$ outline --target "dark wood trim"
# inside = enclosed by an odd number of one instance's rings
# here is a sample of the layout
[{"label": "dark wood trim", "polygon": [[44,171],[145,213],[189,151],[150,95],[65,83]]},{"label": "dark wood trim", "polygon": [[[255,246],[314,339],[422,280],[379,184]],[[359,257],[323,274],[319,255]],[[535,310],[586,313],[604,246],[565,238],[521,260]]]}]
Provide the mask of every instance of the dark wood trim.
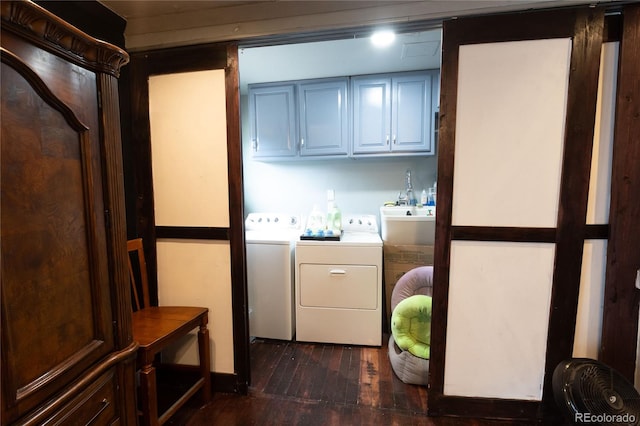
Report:
[{"label": "dark wood trim", "polygon": [[[575,324],[582,252],[585,236],[602,235],[602,226],[586,226],[585,222],[593,133],[593,127],[604,16],[604,8],[577,8],[458,19],[444,22],[438,169],[439,194],[447,194],[438,200],[436,220],[436,244],[434,256],[434,296],[429,401],[429,415],[459,415],[473,411],[474,416],[492,418],[498,411],[500,417],[517,419],[554,418],[557,414],[548,400],[552,396],[546,387],[557,364],[556,360],[571,354]],[[459,45],[493,42],[542,39],[547,38],[572,38],[574,42],[572,52],[567,114],[565,147],[559,211],[558,228],[504,228],[451,226],[455,143],[458,55]],[[558,244],[550,324],[545,375],[545,390],[542,402],[491,400],[444,395],[444,382],[451,243],[454,239],[493,241],[546,242]]]},{"label": "dark wood trim", "polygon": [[227,64],[226,49],[227,43],[210,43],[205,44],[153,50],[132,54],[132,56],[143,56],[146,60],[149,71],[149,76],[154,75],[160,75],[181,72],[201,71],[215,69],[224,69]]},{"label": "dark wood trim", "polygon": [[227,143],[229,193],[229,207],[231,252],[232,306],[234,346],[234,359],[236,387],[243,394],[247,394],[250,381],[249,323],[248,312],[248,294],[246,280],[246,260],[244,230],[244,208],[242,162],[242,146],[240,116],[240,96],[239,79],[238,48],[237,44],[228,44],[227,49],[227,65],[225,69],[226,89]]},{"label": "dark wood trim", "polygon": [[438,143],[438,191],[441,195],[436,206],[436,228],[435,233],[432,320],[428,402],[428,415],[438,415],[452,413],[443,406],[445,357],[446,353],[446,332],[447,328],[450,260],[450,250],[453,231],[451,226],[452,220],[452,203],[455,150],[455,136],[457,105],[457,93],[459,50],[461,33],[459,21],[446,21],[443,26],[441,78]]},{"label": "dark wood trim", "polygon": [[498,420],[520,420],[524,421],[536,418],[539,407],[539,402],[533,401],[512,400],[491,398],[476,398],[453,396],[446,396],[436,395],[437,407],[435,410],[429,409],[429,416],[435,416],[448,415],[455,413],[454,417],[477,418],[477,417]]},{"label": "dark wood trim", "polygon": [[609,224],[593,224],[585,226],[584,237],[585,240],[608,239],[609,237]]},{"label": "dark wood trim", "polygon": [[507,242],[532,242],[553,243],[556,239],[556,228],[534,228],[502,227],[459,226],[452,226],[452,240],[496,241]]},{"label": "dark wood trim", "polygon": [[[490,241],[513,242],[525,242],[556,243],[556,228],[535,228],[513,227],[491,227],[469,226],[452,226],[452,240]],[[607,224],[592,224],[584,226],[583,239],[608,239],[609,227]]]},{"label": "dark wood trim", "polygon": [[624,6],[623,29],[619,59],[618,82],[614,136],[610,212],[610,236],[608,246],[605,295],[600,360],[617,370],[633,383],[634,372],[636,367],[636,346],[638,339],[638,304],[640,297],[640,291],[635,288],[636,273],[640,268],[640,170],[638,163],[640,155],[640,83],[640,4]]},{"label": "dark wood trim", "polygon": [[238,393],[243,395],[247,394],[248,390],[241,386],[242,380],[237,374],[221,373],[212,373],[212,389],[214,392],[229,393]]},{"label": "dark wood trim", "polygon": [[128,128],[131,133],[122,139],[127,143],[126,151],[132,155],[129,163],[132,169],[124,171],[132,172],[133,177],[125,175],[125,179],[129,181],[129,188],[133,188],[135,192],[135,206],[128,206],[128,210],[133,210],[135,218],[135,228],[134,232],[128,231],[128,238],[141,237],[145,243],[145,257],[149,272],[148,276],[151,302],[153,306],[158,303],[157,286],[157,262],[155,245],[156,237],[155,229],[154,196],[152,178],[149,109],[149,95],[148,80],[149,74],[147,57],[143,54],[131,55],[131,62],[128,68],[129,98],[130,115],[127,119]]},{"label": "dark wood trim", "polygon": [[229,228],[209,227],[197,227],[175,226],[156,226],[156,238],[177,239],[211,240],[222,240],[229,241]]},{"label": "dark wood trim", "polygon": [[[246,392],[242,392],[238,385],[240,381],[236,374],[222,373],[211,372],[211,389],[213,392],[228,393],[237,393],[246,394]],[[190,376],[195,377],[199,377],[199,371],[198,366],[182,364],[163,364],[158,368],[161,370],[168,376],[178,376],[186,373]]]},{"label": "dark wood trim", "polygon": [[542,398],[544,412],[552,412],[557,409],[553,395],[552,378],[555,367],[565,359],[572,357],[581,277],[585,222],[586,218],[595,121],[596,106],[604,23],[604,9],[593,9],[582,10],[576,17],[570,68],[561,182],[560,187],[557,228],[558,226],[549,323],[548,327],[544,385]]},{"label": "dark wood trim", "polygon": [[[574,36],[574,28],[566,23],[573,22],[576,11],[580,8],[565,8],[567,9],[547,10],[527,11],[496,15],[461,18],[445,22],[446,27],[453,28],[457,27],[459,32],[456,36],[460,45],[508,41],[518,41],[553,38],[565,38]],[[504,26],[508,20],[508,29]],[[464,31],[459,30],[464,25]]]},{"label": "dark wood trim", "polygon": [[603,38],[603,42],[611,42],[620,41],[622,37],[622,14],[618,13],[614,14],[605,16],[605,21]]}]

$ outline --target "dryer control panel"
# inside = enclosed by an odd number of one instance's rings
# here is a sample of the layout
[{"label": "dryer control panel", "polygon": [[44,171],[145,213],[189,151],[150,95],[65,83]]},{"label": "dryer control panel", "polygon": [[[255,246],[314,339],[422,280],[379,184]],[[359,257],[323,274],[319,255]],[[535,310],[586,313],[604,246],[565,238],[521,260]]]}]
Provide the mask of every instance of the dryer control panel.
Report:
[{"label": "dryer control panel", "polygon": [[378,232],[377,218],[376,215],[359,214],[349,214],[347,215],[343,215],[342,224],[344,232],[350,232],[373,233],[377,234]]}]

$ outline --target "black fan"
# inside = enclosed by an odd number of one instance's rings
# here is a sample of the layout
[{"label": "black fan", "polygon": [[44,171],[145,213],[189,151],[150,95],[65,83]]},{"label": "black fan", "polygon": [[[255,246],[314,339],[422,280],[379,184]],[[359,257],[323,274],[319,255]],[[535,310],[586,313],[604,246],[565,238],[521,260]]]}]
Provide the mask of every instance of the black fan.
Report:
[{"label": "black fan", "polygon": [[573,424],[608,425],[640,425],[640,395],[633,385],[615,370],[598,361],[584,358],[575,358],[563,361],[555,368],[552,380],[555,400],[564,414]]}]

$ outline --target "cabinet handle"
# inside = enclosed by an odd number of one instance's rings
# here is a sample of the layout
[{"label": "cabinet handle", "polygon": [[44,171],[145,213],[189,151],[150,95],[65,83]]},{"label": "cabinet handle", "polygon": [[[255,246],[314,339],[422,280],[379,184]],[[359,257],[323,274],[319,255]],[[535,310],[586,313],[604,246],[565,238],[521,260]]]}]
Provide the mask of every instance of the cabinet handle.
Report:
[{"label": "cabinet handle", "polygon": [[301,138],[300,146],[303,147],[304,145],[304,138]]},{"label": "cabinet handle", "polygon": [[389,145],[390,139],[389,135],[386,135],[386,145]]},{"label": "cabinet handle", "polygon": [[258,147],[258,141],[257,139],[253,139],[252,142],[252,147],[255,153],[256,151],[257,153]]},{"label": "cabinet handle", "polygon": [[396,135],[393,135],[393,143],[395,146],[396,142]]},{"label": "cabinet handle", "polygon": [[346,275],[346,271],[343,269],[333,269],[329,271],[330,276],[331,275]]}]

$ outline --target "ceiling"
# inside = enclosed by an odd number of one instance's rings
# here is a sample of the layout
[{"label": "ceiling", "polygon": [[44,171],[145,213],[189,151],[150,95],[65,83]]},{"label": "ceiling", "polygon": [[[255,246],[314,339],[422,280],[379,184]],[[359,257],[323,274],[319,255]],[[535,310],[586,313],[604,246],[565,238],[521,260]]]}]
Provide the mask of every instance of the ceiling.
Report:
[{"label": "ceiling", "polygon": [[245,93],[249,83],[291,80],[392,72],[440,68],[441,46],[441,30],[434,30],[399,34],[392,45],[384,48],[375,48],[368,38],[361,37],[338,40],[247,48],[240,48],[239,53],[239,64],[241,93]]},{"label": "ceiling", "polygon": [[[468,0],[322,1],[269,0],[265,1],[229,1],[207,0],[192,1],[146,0],[101,0],[99,1],[127,20],[125,35],[127,50],[131,51],[203,43],[236,40],[240,43],[239,60],[241,92],[245,92],[249,83],[439,68],[440,64],[440,25],[443,19],[459,16],[572,5],[587,3],[582,0]],[[400,35],[393,45],[383,50],[373,49],[365,35],[373,29],[382,26],[412,30]],[[308,34],[314,34],[316,38],[328,37],[324,41],[308,42]],[[255,47],[256,39],[261,47]]]},{"label": "ceiling", "polygon": [[128,21],[125,33],[126,47],[130,51],[199,43],[233,40],[245,40],[257,37],[313,32],[384,25],[402,25],[428,21],[436,23],[450,17],[572,5],[592,2],[581,0],[419,0],[371,1],[366,0],[352,1],[305,1],[275,0],[247,1],[189,0],[181,1],[159,0],[98,0]]}]

